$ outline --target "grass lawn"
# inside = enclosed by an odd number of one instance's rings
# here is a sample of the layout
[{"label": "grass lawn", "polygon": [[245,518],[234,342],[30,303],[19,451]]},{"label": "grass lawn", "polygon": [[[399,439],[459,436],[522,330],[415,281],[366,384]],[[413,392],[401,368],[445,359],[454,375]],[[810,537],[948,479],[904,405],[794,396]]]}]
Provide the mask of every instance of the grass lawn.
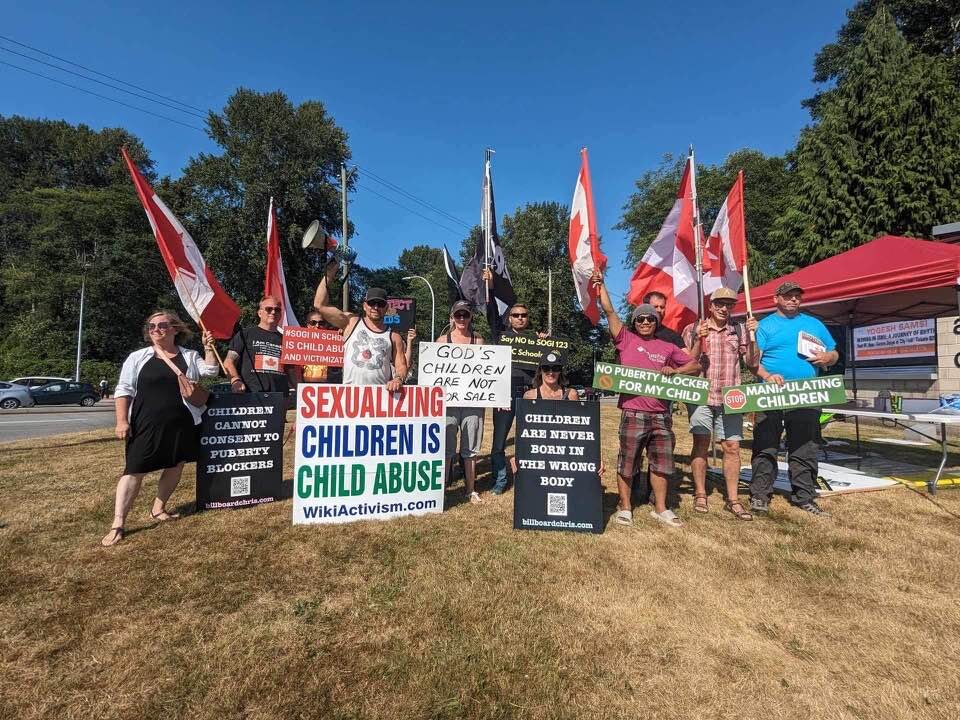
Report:
[{"label": "grass lawn", "polygon": [[[834,520],[811,519],[777,498],[770,518],[742,524],[723,511],[714,492],[709,516],[693,515],[688,494],[679,513],[688,525],[678,532],[655,524],[640,510],[635,527],[608,526],[602,535],[512,531],[512,493],[470,506],[458,480],[442,516],[293,528],[290,500],[249,509],[189,515],[176,523],[155,524],[147,515],[157,476],[147,478],[121,545],[107,550],[97,545],[112,519],[114,487],[123,462],[121,445],[107,430],[0,445],[0,718],[535,718],[960,718],[960,491],[944,488],[934,500],[906,488],[825,498]],[[606,512],[614,510],[617,410],[603,406]],[[876,445],[870,448],[936,467],[937,451]],[[170,505],[191,509],[194,474],[190,467]],[[689,444],[685,419],[677,415],[678,459],[685,462]],[[833,425],[830,436],[850,435],[850,427]],[[865,436],[899,433],[873,427]],[[292,474],[292,452],[287,445],[287,478]]]}]

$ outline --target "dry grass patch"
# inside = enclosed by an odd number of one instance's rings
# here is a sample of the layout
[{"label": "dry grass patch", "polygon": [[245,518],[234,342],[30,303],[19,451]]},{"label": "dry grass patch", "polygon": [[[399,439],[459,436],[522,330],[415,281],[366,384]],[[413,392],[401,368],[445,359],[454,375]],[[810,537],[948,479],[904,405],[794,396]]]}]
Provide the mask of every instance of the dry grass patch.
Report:
[{"label": "dry grass patch", "polygon": [[[290,501],[241,510],[204,513],[158,526],[146,516],[156,478],[146,482],[124,542],[110,551],[96,545],[110,523],[116,475],[122,465],[122,446],[104,431],[0,445],[0,718],[576,718],[954,718],[960,716],[960,604],[957,599],[960,570],[960,493],[945,488],[934,503],[907,488],[825,499],[836,519],[817,522],[777,501],[771,519],[744,524],[721,512],[719,495],[713,494],[709,516],[694,515],[684,496],[682,532],[656,526],[640,511],[632,529],[609,524],[603,536],[512,531],[512,493],[472,507],[458,482],[444,515],[334,526],[292,527]],[[603,408],[607,514],[614,508],[617,413]],[[172,502],[187,507],[193,500],[191,468]],[[684,421],[677,416],[680,457],[690,449]]]}]

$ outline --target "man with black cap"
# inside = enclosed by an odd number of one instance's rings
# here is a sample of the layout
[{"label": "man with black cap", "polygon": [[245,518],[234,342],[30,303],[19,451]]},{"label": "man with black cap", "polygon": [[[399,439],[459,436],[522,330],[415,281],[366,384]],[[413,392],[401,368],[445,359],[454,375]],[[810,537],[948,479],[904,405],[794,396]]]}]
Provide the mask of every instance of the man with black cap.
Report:
[{"label": "man with black cap", "polygon": [[[753,436],[751,494],[751,510],[758,514],[767,514],[778,466],[777,458],[781,436],[786,431],[790,481],[792,489],[791,502],[801,509],[816,516],[830,517],[815,503],[818,468],[817,454],[819,435],[820,408],[798,408],[791,410],[779,410],[757,413]],[[786,281],[775,290],[776,312],[764,318],[757,327],[757,344],[761,353],[761,360],[757,374],[761,381],[783,385],[785,381],[809,379],[816,376],[819,370],[829,368],[839,360],[835,341],[821,321],[800,311],[803,289],[796,282]]]},{"label": "man with black cap", "polygon": [[322,315],[325,321],[342,331],[344,338],[343,385],[386,385],[387,389],[394,392],[400,389],[407,374],[404,342],[398,333],[392,331],[384,322],[387,306],[387,292],[380,288],[368,288],[363,305],[364,316],[346,312],[328,304],[327,289],[329,282],[336,273],[337,265],[335,261],[328,264],[324,278],[318,286],[315,298],[315,305]]},{"label": "man with black cap", "polygon": [[[646,450],[655,507],[650,516],[670,527],[681,527],[682,523],[673,511],[667,508],[667,477],[674,473],[672,418],[667,401],[656,398],[622,393],[618,402],[622,415],[619,433],[620,447],[618,462],[618,490],[620,499],[616,520],[620,524],[632,524],[631,488],[636,471]],[[640,304],[632,313],[630,330],[622,323],[613,306],[600,272],[595,271],[592,280],[599,290],[601,305],[607,317],[609,329],[619,353],[621,364],[659,372],[665,375],[695,373],[700,365],[677,346],[654,337],[660,318],[652,304]]]}]

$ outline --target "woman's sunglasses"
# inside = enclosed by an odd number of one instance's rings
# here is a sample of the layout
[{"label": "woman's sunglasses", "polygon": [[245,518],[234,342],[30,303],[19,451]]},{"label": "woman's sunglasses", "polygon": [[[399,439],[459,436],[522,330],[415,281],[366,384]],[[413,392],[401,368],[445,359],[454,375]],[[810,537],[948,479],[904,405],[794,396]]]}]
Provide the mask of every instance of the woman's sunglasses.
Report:
[{"label": "woman's sunglasses", "polygon": [[471,318],[471,314],[466,312],[458,312],[453,315],[453,318],[463,320]]},{"label": "woman's sunglasses", "polygon": [[562,366],[556,365],[552,365],[548,366],[542,366],[542,371],[552,373],[558,373],[562,372]]},{"label": "woman's sunglasses", "polygon": [[321,320],[308,320],[306,324],[309,327],[319,327],[322,325],[323,321]]},{"label": "woman's sunglasses", "polygon": [[148,331],[164,331],[170,329],[170,323],[162,321],[154,323],[153,322],[147,323],[147,327]]}]

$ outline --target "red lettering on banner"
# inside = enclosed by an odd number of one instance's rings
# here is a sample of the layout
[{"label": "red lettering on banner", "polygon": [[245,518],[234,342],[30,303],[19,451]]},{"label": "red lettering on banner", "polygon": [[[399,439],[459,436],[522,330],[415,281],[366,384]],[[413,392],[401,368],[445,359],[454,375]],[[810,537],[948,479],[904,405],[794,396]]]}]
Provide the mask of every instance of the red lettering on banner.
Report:
[{"label": "red lettering on banner", "polygon": [[443,388],[430,386],[408,386],[395,393],[389,393],[376,386],[310,385],[301,385],[302,401],[300,411],[301,417],[331,419],[366,417],[371,419],[412,417],[429,418],[444,417],[443,403],[445,395]]},{"label": "red lettering on banner", "polygon": [[300,410],[301,417],[310,418],[314,417],[316,411],[313,402],[318,386],[310,384],[301,385],[303,401]]},{"label": "red lettering on banner", "polygon": [[284,328],[283,336],[281,362],[290,365],[325,365],[333,367],[343,367],[343,339],[339,331],[321,328],[307,328],[288,326]]}]

